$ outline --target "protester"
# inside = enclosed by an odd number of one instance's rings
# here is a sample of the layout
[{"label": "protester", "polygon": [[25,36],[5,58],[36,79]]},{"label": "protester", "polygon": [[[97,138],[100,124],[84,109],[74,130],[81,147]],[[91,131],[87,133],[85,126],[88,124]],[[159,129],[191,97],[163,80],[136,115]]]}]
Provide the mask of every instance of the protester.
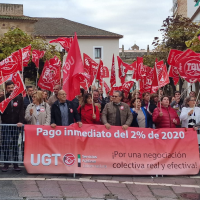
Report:
[{"label": "protester", "polygon": [[163,88],[159,88],[157,91],[159,102],[161,98],[164,94],[163,90],[161,89]]},{"label": "protester", "polygon": [[81,128],[82,124],[82,123],[79,115],[72,102],[68,100],[66,100],[67,95],[65,91],[64,90],[60,90],[58,93],[58,100],[55,102],[54,103],[51,108],[51,127],[54,128],[57,126],[68,126],[74,123],[75,120]]},{"label": "protester", "polygon": [[140,98],[140,94],[139,90],[134,90],[132,93],[132,99],[136,98]]},{"label": "protester", "polygon": [[79,106],[80,105],[82,104],[83,100],[83,96],[85,92],[86,91],[82,88],[80,88],[80,94],[73,99],[72,102],[74,104],[74,108],[76,108],[76,110]]},{"label": "protester", "polygon": [[155,122],[156,128],[175,128],[177,127],[175,126],[180,124],[180,120],[176,112],[169,104],[169,97],[167,96],[162,96],[161,99],[161,110],[159,105],[157,108],[154,109],[152,116],[154,124]]},{"label": "protester", "polygon": [[192,91],[189,93],[190,98],[191,97],[196,97],[196,92]]},{"label": "protester", "polygon": [[4,96],[4,90],[2,89],[0,89],[0,97]]},{"label": "protester", "polygon": [[43,100],[44,102],[48,103],[48,93],[45,89],[43,92],[42,90]]},{"label": "protester", "polygon": [[92,95],[88,93],[89,94],[84,95],[82,105],[81,104],[78,108],[78,112],[81,116],[81,120],[83,124],[98,124],[100,121],[100,113],[98,107],[94,105],[92,99]]},{"label": "protester", "polygon": [[144,92],[142,95],[143,99],[142,103],[142,107],[143,107],[148,111],[149,111],[150,99],[150,93],[148,92]]},{"label": "protester", "polygon": [[113,94],[112,98],[113,102],[111,102],[105,105],[105,107],[103,110],[101,120],[102,118],[102,122],[108,130],[109,129],[112,127],[110,126],[122,126],[122,127],[125,131],[131,124],[133,119],[132,114],[129,107],[126,103],[121,102],[122,96],[122,92],[120,91],[114,91]]},{"label": "protester", "polygon": [[105,106],[105,104],[106,104],[104,99],[102,98],[101,100],[99,97],[99,91],[98,90],[94,90],[93,93],[93,101],[97,107],[98,106],[100,109],[101,107],[101,112],[102,112]]},{"label": "protester", "polygon": [[130,109],[132,113],[133,117],[133,120],[131,124],[131,127],[135,127],[148,128],[152,128],[152,118],[148,111],[143,107],[141,107],[141,99],[139,98],[135,98],[131,100],[130,105]]},{"label": "protester", "polygon": [[54,103],[54,101],[55,103],[58,99],[57,95],[58,97],[58,93],[61,89],[61,86],[59,85],[55,85],[53,89],[54,91],[54,95],[53,95],[48,99],[48,103],[50,106],[51,107]]},{"label": "protester", "polygon": [[25,111],[27,107],[31,102],[32,104],[32,97],[33,91],[34,91],[32,86],[27,86],[26,89],[26,96],[24,98],[24,109]]},{"label": "protester", "polygon": [[158,104],[158,94],[157,93],[153,93],[150,98],[149,112],[152,114],[154,110],[157,106]]},{"label": "protester", "polygon": [[105,98],[105,102],[106,104],[110,102],[111,97],[110,96],[110,90],[109,92],[108,90],[107,95]]},{"label": "protester", "polygon": [[[10,126],[2,126],[1,136],[3,153],[4,153],[4,161],[8,161],[10,154],[12,154],[14,161],[18,161],[18,141],[20,128],[18,127],[22,127],[22,126],[24,122],[24,106],[23,99],[21,95],[17,95],[14,99],[11,100],[5,110],[1,115],[2,124],[14,124],[18,125],[16,127]],[[7,81],[5,84],[6,94],[6,98],[8,98],[14,90],[14,83],[11,81]],[[8,163],[4,163],[4,167],[2,168],[2,172],[7,172],[9,165]],[[14,165],[14,169],[15,171],[19,171],[21,170],[16,163],[12,165]],[[4,101],[4,96],[0,98],[0,102]],[[11,145],[12,143],[12,149],[11,147],[10,149]]]},{"label": "protester", "polygon": [[37,125],[50,125],[50,120],[51,116],[50,111],[50,107],[47,103],[43,101],[43,92],[41,91],[36,91],[38,92],[34,92],[32,97],[33,101],[31,104],[29,104],[26,110],[25,115],[25,120],[26,120],[28,124]]},{"label": "protester", "polygon": [[187,128],[193,128],[195,125],[196,124],[200,123],[200,108],[195,105],[196,103],[196,99],[194,97],[190,96],[186,98],[186,107],[183,107],[180,115],[180,119],[182,123],[181,126]]},{"label": "protester", "polygon": [[132,99],[130,91],[128,94],[127,94],[123,92],[122,91],[123,99],[122,97],[122,102],[123,102],[129,105],[130,106],[131,99]]},{"label": "protester", "polygon": [[175,109],[179,117],[181,112],[183,101],[181,98],[181,95],[179,91],[175,91],[174,96],[175,100],[174,98],[174,102],[173,100],[170,105],[173,109]]}]

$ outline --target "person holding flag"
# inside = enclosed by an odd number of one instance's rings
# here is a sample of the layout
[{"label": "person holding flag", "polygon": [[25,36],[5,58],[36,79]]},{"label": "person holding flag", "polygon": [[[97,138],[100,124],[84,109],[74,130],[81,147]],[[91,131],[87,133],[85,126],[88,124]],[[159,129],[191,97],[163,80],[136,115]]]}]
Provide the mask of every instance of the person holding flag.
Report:
[{"label": "person holding flag", "polygon": [[[1,115],[2,124],[9,124],[7,125],[2,127],[1,137],[2,141],[2,147],[4,154],[4,161],[8,161],[10,155],[12,150],[12,153],[14,161],[18,161],[18,145],[19,131],[20,131],[19,127],[23,127],[22,126],[24,122],[24,104],[23,99],[21,95],[16,96],[13,100],[11,100],[5,110]],[[14,83],[10,80],[5,83],[6,94],[6,98],[8,98],[14,90]],[[7,172],[9,165],[8,163],[4,163],[4,167],[2,168],[2,172]],[[13,164],[14,166],[14,170],[17,171],[21,171],[21,170],[18,166],[18,164]],[[17,127],[13,127],[8,125],[11,124],[17,124]],[[0,102],[4,101],[4,96],[0,98]],[[10,149],[10,145],[11,141],[13,145],[13,147],[14,148]]]}]

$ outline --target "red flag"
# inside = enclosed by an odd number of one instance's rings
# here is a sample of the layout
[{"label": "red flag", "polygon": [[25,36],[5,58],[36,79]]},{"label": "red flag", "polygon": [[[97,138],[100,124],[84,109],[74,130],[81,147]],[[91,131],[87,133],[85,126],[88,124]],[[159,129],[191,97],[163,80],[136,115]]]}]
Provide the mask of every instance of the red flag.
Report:
[{"label": "red flag", "polygon": [[168,72],[169,77],[175,78],[179,78],[179,72],[177,67],[175,66],[170,65]]},{"label": "red flag", "polygon": [[13,91],[8,98],[1,102],[0,105],[0,109],[1,113],[3,113],[11,100],[13,99],[25,90],[25,86],[19,73],[19,72],[16,73],[12,75],[12,80],[15,86]]},{"label": "red flag", "polygon": [[113,86],[111,89],[110,94],[108,95],[112,96],[114,91],[118,91],[117,90],[121,91],[122,90],[122,86]]},{"label": "red flag", "polygon": [[28,63],[30,59],[31,49],[31,45],[28,46],[23,48],[22,49],[22,55],[23,67],[27,67],[28,65]]},{"label": "red flag", "polygon": [[60,37],[54,40],[52,40],[48,43],[59,43],[66,51],[67,52],[68,52],[71,46],[73,41],[73,37],[68,38],[64,37]]},{"label": "red flag", "polygon": [[109,71],[107,67],[105,66],[103,66],[103,78],[109,78]]},{"label": "red flag", "polygon": [[90,75],[85,72],[81,73],[76,76],[76,80],[77,78],[78,80],[79,81],[81,86],[86,90],[88,90],[88,89],[90,85]]},{"label": "red flag", "polygon": [[99,62],[99,65],[97,73],[96,79],[99,80],[101,87],[103,87],[103,81],[104,75],[103,66],[103,62],[101,59]]},{"label": "red flag", "polygon": [[140,93],[149,92],[149,93],[151,92],[152,84],[153,76],[154,68],[153,68],[146,66],[146,77],[145,75],[139,83],[140,83]]},{"label": "red flag", "polygon": [[[0,62],[0,77],[1,75],[5,76],[10,75],[17,72],[18,71],[22,71],[22,54],[21,49],[13,53],[8,57]],[[1,73],[2,70],[2,75]]]},{"label": "red flag", "polygon": [[124,91],[125,95],[127,95],[130,91],[134,84],[134,81],[128,81],[123,84],[121,89]]},{"label": "red flag", "polygon": [[171,49],[169,53],[167,61],[169,65],[175,66],[176,62],[176,61],[180,56],[183,52],[184,51],[174,50],[176,49]]},{"label": "red flag", "polygon": [[135,61],[131,64],[133,71],[132,79],[136,79],[137,73],[137,61]]},{"label": "red flag", "polygon": [[200,77],[200,57],[198,56],[192,56],[188,57],[185,57],[180,60],[177,63],[178,65],[178,69],[181,77],[186,78],[195,79]]},{"label": "red flag", "polygon": [[[162,87],[169,83],[169,77],[167,72],[167,68],[163,61],[158,61],[160,62],[157,62],[154,68],[155,68],[154,71],[154,76],[152,84],[153,87],[157,87],[157,89]],[[157,73],[156,71],[157,68]],[[154,88],[153,89],[155,92]],[[157,79],[158,77],[158,81]],[[155,79],[157,80],[154,80]]]},{"label": "red flag", "polygon": [[190,83],[194,83],[200,80],[197,79],[191,78],[185,78],[186,81]]},{"label": "red flag", "polygon": [[45,53],[45,51],[35,50],[33,50],[32,53],[32,62],[34,62],[36,66],[36,68],[39,68],[39,59],[43,57]]},{"label": "red flag", "polygon": [[106,82],[104,80],[104,86],[106,93],[107,94],[110,90],[110,89]]},{"label": "red flag", "polygon": [[111,74],[110,83],[111,87],[116,84],[116,79],[115,66],[114,53],[113,56],[112,61]]},{"label": "red flag", "polygon": [[177,85],[178,81],[179,83],[179,78],[173,78],[174,84],[175,85]]},{"label": "red flag", "polygon": [[53,58],[48,61],[46,61],[43,69],[42,73],[38,82],[38,86],[43,89],[48,90],[53,92],[53,87],[58,84],[60,83],[61,65],[61,61],[57,58],[59,57],[54,56],[54,58]]},{"label": "red flag", "polygon": [[146,70],[144,65],[143,64],[143,57],[137,57],[137,68],[135,78],[136,76],[136,80],[141,80],[142,78],[142,77],[146,76]]},{"label": "red flag", "polygon": [[67,56],[65,63],[63,67],[63,88],[67,94],[67,99],[71,101],[72,100],[78,95],[80,94],[80,83],[76,77],[77,74],[84,72],[84,69],[81,57],[81,55],[79,47],[76,32],[70,49]]},{"label": "red flag", "polygon": [[86,54],[84,53],[83,53],[84,69],[84,71],[90,75],[90,85],[92,85],[94,78],[97,74],[98,68],[98,64]]},{"label": "red flag", "polygon": [[11,75],[7,75],[9,76],[0,76],[0,85],[7,81],[7,80],[11,79]]},{"label": "red flag", "polygon": [[119,56],[117,56],[119,71],[119,77],[121,81],[122,85],[125,81],[126,75],[128,71],[129,70],[133,70],[132,66],[128,64],[123,62]]}]

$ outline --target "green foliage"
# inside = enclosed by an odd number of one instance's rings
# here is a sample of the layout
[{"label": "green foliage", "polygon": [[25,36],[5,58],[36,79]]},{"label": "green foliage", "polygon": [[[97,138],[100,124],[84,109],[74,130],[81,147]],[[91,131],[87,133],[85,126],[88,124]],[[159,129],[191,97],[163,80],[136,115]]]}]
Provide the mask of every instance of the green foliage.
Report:
[{"label": "green foliage", "polygon": [[198,38],[199,33],[200,35],[200,30],[198,30],[195,34],[193,38],[192,39],[185,42],[185,43],[187,46],[189,48],[194,51],[199,53],[200,51],[200,40]]},{"label": "green foliage", "polygon": [[[13,30],[9,30],[6,34],[5,32],[4,37],[0,38],[0,61],[4,59],[10,55],[14,52],[31,44],[31,49],[43,50],[45,51],[45,55],[44,56],[40,61],[40,68],[39,73],[41,73],[44,65],[44,62],[52,58],[56,55],[59,59],[60,58],[60,54],[53,45],[49,44],[44,38],[35,38],[32,36],[27,34],[18,28],[17,28]],[[37,78],[36,77],[37,72],[35,68],[35,64],[31,62],[31,58],[28,65],[29,66],[24,68],[24,78],[28,78],[33,81]]]}]

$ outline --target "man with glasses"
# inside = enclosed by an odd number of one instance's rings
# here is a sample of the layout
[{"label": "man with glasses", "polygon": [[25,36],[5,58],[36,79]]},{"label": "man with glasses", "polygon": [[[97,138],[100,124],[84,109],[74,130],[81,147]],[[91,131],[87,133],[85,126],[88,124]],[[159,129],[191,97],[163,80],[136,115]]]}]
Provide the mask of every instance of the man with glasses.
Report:
[{"label": "man with glasses", "polygon": [[112,102],[106,104],[104,109],[102,113],[102,122],[108,130],[109,128],[110,130],[111,126],[122,126],[123,130],[125,130],[131,125],[133,118],[132,114],[128,105],[128,104],[121,102],[122,96],[122,92],[120,91],[114,91],[113,94],[112,98]]},{"label": "man with glasses", "polygon": [[67,100],[66,99],[67,94],[66,93],[64,90],[60,90],[58,93],[58,100],[52,105],[51,110],[51,127],[54,128],[57,126],[69,126],[69,125],[74,123],[74,119],[78,124],[80,128],[82,125],[82,121],[81,123],[80,117],[78,113],[76,108],[74,108],[74,106],[72,102]]}]

